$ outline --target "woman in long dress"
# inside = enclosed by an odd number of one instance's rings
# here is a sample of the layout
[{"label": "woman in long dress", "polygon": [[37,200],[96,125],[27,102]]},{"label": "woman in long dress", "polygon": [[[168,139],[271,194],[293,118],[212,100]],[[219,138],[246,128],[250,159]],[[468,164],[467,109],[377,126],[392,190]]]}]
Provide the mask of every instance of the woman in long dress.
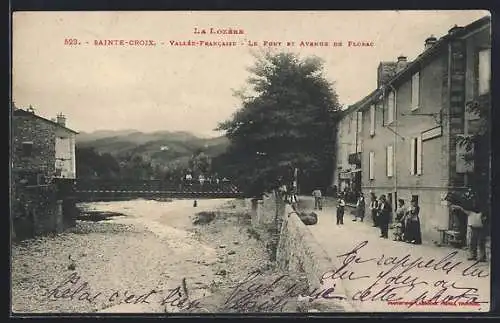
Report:
[{"label": "woman in long dress", "polygon": [[394,229],[395,229],[394,234],[394,241],[403,241],[404,238],[405,226],[406,206],[404,204],[404,200],[399,198],[398,203],[398,207],[395,213],[396,213]]},{"label": "woman in long dress", "polygon": [[411,205],[408,209],[406,217],[406,224],[404,238],[405,236],[405,241],[410,243],[417,244],[421,244],[422,242],[420,223],[419,212],[420,209],[416,200],[412,200]]}]

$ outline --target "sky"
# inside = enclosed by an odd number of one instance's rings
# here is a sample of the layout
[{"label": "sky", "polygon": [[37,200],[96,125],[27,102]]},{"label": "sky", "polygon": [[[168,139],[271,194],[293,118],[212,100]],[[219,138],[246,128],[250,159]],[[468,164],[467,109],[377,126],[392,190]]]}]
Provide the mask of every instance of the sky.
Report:
[{"label": "sky", "polygon": [[[464,26],[490,13],[482,10],[452,11],[261,11],[219,12],[215,11],[85,12],[15,12],[13,16],[12,39],[12,98],[17,107],[33,106],[37,114],[52,119],[59,111],[66,115],[68,127],[81,132],[133,129],[145,132],[160,131],[188,131],[203,137],[213,137],[221,134],[213,130],[219,122],[228,119],[240,106],[240,100],[233,95],[233,90],[241,89],[250,75],[247,70],[253,63],[252,49],[269,48],[264,42],[282,42],[281,46],[271,47],[275,50],[293,51],[302,56],[316,55],[324,60],[324,75],[332,83],[342,105],[355,103],[376,88],[376,70],[380,61],[395,61],[400,54],[413,59],[423,51],[425,39],[431,35],[442,38],[453,25]],[[172,46],[171,41],[180,42],[189,40],[236,42],[237,46]],[[342,42],[343,46],[313,47],[299,47],[300,41],[317,42]],[[194,34],[195,29],[208,31],[224,29],[243,30],[244,34]],[[124,45],[94,45],[97,40],[124,40]],[[128,45],[129,40],[142,40],[155,42],[155,46]],[[374,46],[357,47],[347,46],[349,41],[370,43]],[[79,45],[67,45],[70,39],[76,39]],[[257,46],[249,47],[249,42],[257,42]],[[295,46],[287,46],[286,42],[295,42]]]}]

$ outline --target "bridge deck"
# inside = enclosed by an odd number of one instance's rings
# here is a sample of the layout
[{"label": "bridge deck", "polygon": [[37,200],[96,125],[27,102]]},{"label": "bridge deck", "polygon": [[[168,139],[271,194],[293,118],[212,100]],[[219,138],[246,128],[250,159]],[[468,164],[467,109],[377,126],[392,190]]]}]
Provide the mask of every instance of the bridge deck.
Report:
[{"label": "bridge deck", "polygon": [[130,190],[77,190],[75,193],[78,201],[104,201],[119,200],[137,198],[215,198],[239,198],[244,196],[240,191],[152,191]]}]

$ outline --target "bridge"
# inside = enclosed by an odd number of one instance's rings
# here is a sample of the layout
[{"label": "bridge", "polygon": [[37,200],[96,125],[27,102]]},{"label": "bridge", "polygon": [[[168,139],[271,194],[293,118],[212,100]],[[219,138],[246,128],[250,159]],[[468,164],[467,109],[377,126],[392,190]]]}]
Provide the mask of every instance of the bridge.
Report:
[{"label": "bridge", "polygon": [[154,199],[175,198],[188,198],[192,199],[213,198],[238,198],[243,196],[236,186],[228,182],[218,183],[213,183],[185,182],[177,184],[168,183],[157,180],[131,181],[120,181],[116,180],[112,181],[94,180],[78,180],[76,186],[76,199],[81,202],[94,201],[128,200],[138,198]]}]

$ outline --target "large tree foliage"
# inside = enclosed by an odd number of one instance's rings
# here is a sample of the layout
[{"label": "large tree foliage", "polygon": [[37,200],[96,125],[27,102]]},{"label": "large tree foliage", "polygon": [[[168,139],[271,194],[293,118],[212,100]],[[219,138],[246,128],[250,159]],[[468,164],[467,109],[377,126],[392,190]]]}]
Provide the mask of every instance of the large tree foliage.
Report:
[{"label": "large tree foliage", "polygon": [[265,54],[257,56],[255,65],[248,70],[253,74],[247,82],[253,93],[236,92],[242,101],[242,107],[228,120],[219,125],[218,130],[224,130],[231,143],[227,152],[214,160],[214,167],[221,175],[229,177],[250,196],[257,196],[275,187],[279,178],[289,182],[296,167],[300,170],[299,184],[300,190],[309,190],[316,186],[326,188],[330,184],[333,171],[336,118],[339,107],[338,99],[332,85],[323,75],[323,62],[315,57],[301,59],[296,55],[291,53]]}]

